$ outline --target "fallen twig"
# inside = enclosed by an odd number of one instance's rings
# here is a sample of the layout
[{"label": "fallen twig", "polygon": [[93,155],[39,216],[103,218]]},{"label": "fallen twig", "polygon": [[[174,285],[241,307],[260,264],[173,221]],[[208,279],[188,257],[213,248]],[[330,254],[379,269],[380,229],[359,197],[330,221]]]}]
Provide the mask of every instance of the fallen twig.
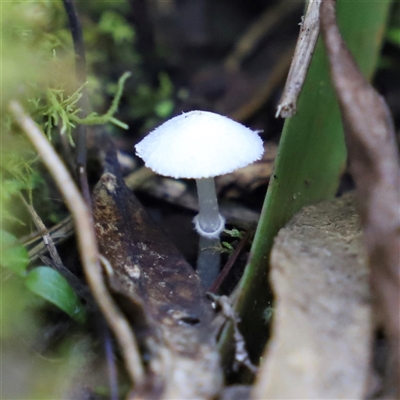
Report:
[{"label": "fallen twig", "polygon": [[[68,282],[80,298],[81,296],[86,302],[86,307],[92,310],[96,309],[96,305],[90,292],[86,285],[85,285],[68,269],[64,265],[59,255],[52,236],[33,206],[29,205],[21,193],[20,197],[23,203],[30,215],[42,238],[42,247],[47,249],[51,257],[51,260],[38,252],[36,254],[46,265],[58,271]],[[74,224],[70,224],[72,229]]]},{"label": "fallen twig", "polygon": [[231,302],[227,296],[218,296],[208,292],[209,297],[214,301],[214,307],[219,309],[223,317],[231,322],[233,327],[234,353],[235,351],[233,369],[238,370],[240,366],[246,367],[251,373],[255,374],[258,372],[258,368],[252,362],[247,351],[245,339],[240,331],[238,326],[240,322],[240,319],[232,307]]},{"label": "fallen twig", "polygon": [[212,294],[217,292],[232,268],[238,257],[240,253],[243,249],[250,239],[250,237],[254,234],[254,230],[250,228],[242,238],[231,256],[229,258],[227,262],[214,282],[209,290]]},{"label": "fallen twig", "polygon": [[35,225],[40,232],[44,243],[48,250],[50,255],[54,262],[58,264],[62,264],[62,261],[59,255],[52,238],[50,234],[39,215],[37,213],[33,206],[29,205],[21,193],[20,197],[25,207],[28,211]]},{"label": "fallen twig", "polygon": [[282,96],[277,108],[276,117],[288,118],[296,113],[296,107],[297,99],[301,91],[312,57],[319,33],[319,11],[321,0],[310,0],[304,18],[300,24],[301,28],[292,62]]},{"label": "fallen twig", "polygon": [[28,251],[30,262],[34,261],[39,257],[47,252],[48,248],[43,240],[43,235],[48,235],[51,237],[51,241],[56,245],[62,242],[72,235],[74,230],[74,225],[70,215],[61,221],[56,225],[48,229],[39,229],[31,234],[27,236],[20,239],[20,242],[29,249]]}]

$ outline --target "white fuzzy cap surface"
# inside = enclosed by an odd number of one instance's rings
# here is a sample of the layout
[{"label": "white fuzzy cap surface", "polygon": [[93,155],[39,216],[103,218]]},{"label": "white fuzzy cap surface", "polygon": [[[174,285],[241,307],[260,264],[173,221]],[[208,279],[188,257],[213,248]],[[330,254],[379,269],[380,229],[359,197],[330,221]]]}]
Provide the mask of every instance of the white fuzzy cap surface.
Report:
[{"label": "white fuzzy cap surface", "polygon": [[226,117],[211,112],[201,111],[192,111],[177,116],[167,121],[152,131],[140,142],[135,146],[136,154],[144,160],[146,166],[158,174],[175,178],[193,178],[197,179],[208,178],[229,173],[262,158],[264,152],[263,143],[257,132],[250,129]]}]

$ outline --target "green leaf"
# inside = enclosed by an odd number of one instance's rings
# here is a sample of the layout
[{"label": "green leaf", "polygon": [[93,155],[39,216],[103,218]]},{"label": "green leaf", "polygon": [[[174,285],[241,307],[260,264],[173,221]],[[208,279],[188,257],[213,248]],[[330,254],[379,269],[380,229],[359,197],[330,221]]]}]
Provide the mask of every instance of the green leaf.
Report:
[{"label": "green leaf", "polygon": [[[271,294],[268,290],[268,269],[269,257],[274,238],[278,232],[303,206],[333,197],[337,189],[340,177],[346,166],[346,150],[339,110],[334,92],[331,86],[327,61],[321,40],[319,40],[298,102],[296,115],[286,120],[281,138],[273,176],[270,182],[248,264],[240,284],[236,309],[241,319],[241,328],[251,355],[256,361],[263,348],[268,334],[267,326],[263,329],[263,315],[271,298]],[[364,74],[370,79],[375,70],[391,3],[390,1],[374,2],[363,2],[359,0],[337,0],[337,15],[342,34]],[[224,357],[229,357],[229,331],[225,330],[221,340],[221,350]]]},{"label": "green leaf", "polygon": [[55,305],[79,323],[84,323],[86,320],[86,311],[75,292],[73,290],[65,278],[58,272],[48,267],[42,266],[43,267],[38,267],[29,272],[25,280],[26,287],[32,292]]},{"label": "green leaf", "polygon": [[391,42],[395,44],[400,47],[400,28],[392,28],[387,34],[387,39]]},{"label": "green leaf", "polygon": [[171,115],[172,112],[174,107],[174,102],[170,99],[164,99],[166,100],[162,100],[157,104],[155,106],[155,113],[158,117],[162,118],[166,118]]},{"label": "green leaf", "polygon": [[0,256],[0,262],[1,266],[9,269],[15,273],[20,276],[25,276],[26,270],[29,263],[29,258],[28,253],[26,249],[23,245],[19,244],[17,238],[11,234],[5,231],[0,231],[0,247],[1,251]]},{"label": "green leaf", "polygon": [[98,29],[103,32],[111,35],[113,39],[117,44],[121,43],[125,41],[129,43],[133,44],[135,36],[135,32],[131,25],[127,21],[123,16],[116,12],[111,10],[108,10],[102,13],[101,18],[98,24]]}]

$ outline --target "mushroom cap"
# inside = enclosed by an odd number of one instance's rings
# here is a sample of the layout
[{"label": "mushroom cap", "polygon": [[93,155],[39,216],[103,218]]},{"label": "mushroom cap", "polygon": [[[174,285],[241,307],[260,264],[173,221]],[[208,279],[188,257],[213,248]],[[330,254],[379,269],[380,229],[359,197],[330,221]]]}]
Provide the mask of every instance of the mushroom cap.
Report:
[{"label": "mushroom cap", "polygon": [[140,142],[135,146],[136,154],[144,160],[146,166],[161,175],[177,178],[193,178],[197,179],[208,178],[228,173],[245,166],[261,158],[264,152],[263,143],[257,132],[250,129],[226,117],[211,112],[201,111],[192,111],[177,116],[167,121],[152,131]]}]

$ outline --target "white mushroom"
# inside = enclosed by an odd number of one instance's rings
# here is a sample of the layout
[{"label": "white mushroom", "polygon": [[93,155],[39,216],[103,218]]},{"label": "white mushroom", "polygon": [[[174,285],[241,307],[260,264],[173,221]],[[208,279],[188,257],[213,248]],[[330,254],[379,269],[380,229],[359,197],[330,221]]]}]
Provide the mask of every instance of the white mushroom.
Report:
[{"label": "white mushroom", "polygon": [[224,228],[225,222],[219,211],[214,181],[214,177],[228,173],[245,166],[261,158],[264,150],[262,141],[256,132],[226,117],[214,113],[203,111],[192,111],[177,116],[167,121],[147,135],[144,139],[135,146],[136,154],[144,160],[146,166],[161,175],[177,178],[187,178],[196,179],[199,201],[199,213],[194,220],[196,231],[203,237],[210,240],[217,239]]}]

